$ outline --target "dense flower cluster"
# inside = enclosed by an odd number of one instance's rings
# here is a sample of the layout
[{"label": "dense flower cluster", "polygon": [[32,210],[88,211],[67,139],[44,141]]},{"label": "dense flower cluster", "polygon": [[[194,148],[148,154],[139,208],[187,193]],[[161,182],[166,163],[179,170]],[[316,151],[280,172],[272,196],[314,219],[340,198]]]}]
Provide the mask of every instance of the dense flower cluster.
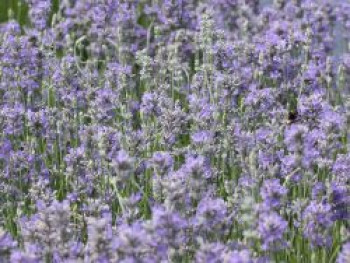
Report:
[{"label": "dense flower cluster", "polygon": [[256,0],[61,0],[56,13],[50,0],[26,0],[22,5],[28,7],[28,25],[20,26],[13,18],[0,26],[0,262],[28,263],[45,262],[199,262],[253,263],[264,262],[350,262],[350,136],[350,2],[329,0],[277,0],[272,3]]}]

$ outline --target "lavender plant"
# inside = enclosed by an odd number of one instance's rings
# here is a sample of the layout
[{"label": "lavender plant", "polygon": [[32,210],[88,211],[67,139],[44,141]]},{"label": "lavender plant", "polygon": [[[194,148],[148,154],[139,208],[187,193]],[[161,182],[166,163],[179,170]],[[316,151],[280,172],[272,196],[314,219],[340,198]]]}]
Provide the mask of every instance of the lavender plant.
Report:
[{"label": "lavender plant", "polygon": [[349,150],[350,106],[350,3],[345,1],[321,0],[262,1],[254,0],[59,0],[23,0],[20,5],[27,11],[28,23],[20,24],[9,10],[9,20],[0,26],[0,262],[214,262],[334,262],[341,263],[350,262],[350,154]]}]

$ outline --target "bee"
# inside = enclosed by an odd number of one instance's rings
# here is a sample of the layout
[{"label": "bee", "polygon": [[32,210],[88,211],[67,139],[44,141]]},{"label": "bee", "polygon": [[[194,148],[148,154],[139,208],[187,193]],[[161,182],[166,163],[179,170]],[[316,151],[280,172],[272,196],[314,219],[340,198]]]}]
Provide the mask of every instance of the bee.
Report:
[{"label": "bee", "polygon": [[214,136],[214,138],[220,138],[222,136],[222,132],[220,131],[215,131]]},{"label": "bee", "polygon": [[290,124],[295,123],[298,119],[298,113],[295,111],[290,111],[289,113],[288,111],[287,123]]}]

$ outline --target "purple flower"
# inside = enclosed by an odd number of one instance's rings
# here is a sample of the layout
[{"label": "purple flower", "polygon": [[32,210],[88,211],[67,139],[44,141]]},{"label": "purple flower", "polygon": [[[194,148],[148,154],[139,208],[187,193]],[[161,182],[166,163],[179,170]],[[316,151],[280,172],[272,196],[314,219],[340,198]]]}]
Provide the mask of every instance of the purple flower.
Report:
[{"label": "purple flower", "polygon": [[312,199],[315,200],[319,200],[323,198],[321,197],[324,197],[326,193],[326,188],[323,182],[319,182],[315,184],[312,188]]},{"label": "purple flower", "polygon": [[150,238],[153,238],[155,248],[158,254],[161,258],[165,259],[169,256],[169,252],[173,249],[177,250],[184,246],[187,242],[187,238],[186,231],[188,227],[188,223],[186,219],[176,212],[171,211],[166,209],[162,207],[155,206],[152,211],[152,219],[147,228],[148,228],[151,234]]},{"label": "purple flower", "polygon": [[[281,166],[282,174],[286,176],[287,175],[291,174],[294,170],[295,169],[299,167],[300,163],[300,157],[295,154],[290,154],[281,158]],[[293,175],[292,179],[295,181],[299,181],[300,174],[298,173],[297,173]]]},{"label": "purple flower", "polygon": [[195,262],[202,263],[200,262],[216,263],[223,262],[224,254],[226,248],[223,244],[219,243],[202,243],[200,247],[196,252],[195,258]]},{"label": "purple flower", "polygon": [[186,159],[186,161],[183,168],[185,172],[192,176],[193,178],[197,178],[202,176],[205,178],[209,178],[211,177],[211,173],[210,164],[208,163],[208,159],[203,156],[193,156],[189,155]]},{"label": "purple flower", "polygon": [[348,242],[344,244],[341,251],[338,256],[337,261],[337,263],[348,263],[350,258],[350,242]]},{"label": "purple flower", "polygon": [[212,234],[217,235],[225,230],[226,219],[227,213],[227,208],[225,202],[221,199],[203,198],[197,207],[197,211],[194,220],[194,225],[198,230],[200,235],[208,235]]},{"label": "purple flower", "polygon": [[151,93],[145,93],[142,98],[140,109],[142,113],[147,115],[154,114],[158,115],[160,114],[160,110],[158,106],[158,101],[155,94]]},{"label": "purple flower", "polygon": [[[21,25],[13,20],[13,13],[9,12],[11,20],[0,25],[0,202],[0,252],[1,262],[165,262],[220,262],[245,263],[278,261],[293,253],[304,260],[305,245],[329,249],[327,256],[337,254],[337,246],[332,246],[332,238],[339,243],[337,223],[345,230],[349,216],[349,187],[350,156],[347,152],[347,128],[350,119],[347,90],[350,70],[349,53],[338,54],[337,48],[349,40],[350,4],[327,0],[277,0],[265,7],[260,0],[165,0],[161,1],[129,0],[63,0],[54,6],[51,0],[25,0],[29,25]],[[342,263],[347,256],[348,244],[344,245],[338,261]],[[311,252],[318,258],[319,250]]]},{"label": "purple flower", "polygon": [[86,245],[86,256],[88,260],[99,262],[105,262],[112,258],[112,253],[116,253],[112,246],[113,244],[113,235],[111,223],[109,219],[105,218],[95,218],[91,217],[87,219],[87,227],[88,239]]},{"label": "purple flower", "polygon": [[0,257],[4,259],[9,257],[8,256],[12,253],[10,252],[17,247],[17,242],[13,240],[13,239],[10,234],[6,232],[1,228],[0,229]]},{"label": "purple flower", "polygon": [[284,139],[284,141],[286,145],[288,150],[292,152],[298,152],[302,150],[302,146],[304,139],[306,132],[307,134],[308,129],[306,126],[299,124],[293,124],[285,130]]},{"label": "purple flower", "polygon": [[287,244],[284,238],[284,233],[286,232],[288,224],[280,215],[275,212],[271,211],[269,212],[263,213],[259,216],[258,229],[262,244],[262,250],[270,250],[274,251],[284,249]]},{"label": "purple flower", "polygon": [[312,201],[306,208],[303,213],[303,228],[304,236],[309,239],[313,247],[322,246],[330,246],[332,242],[331,229],[333,222],[331,218],[332,216],[332,207],[328,203]]},{"label": "purple flower", "polygon": [[331,202],[333,214],[332,216],[332,220],[350,220],[350,192],[349,188],[346,184],[333,182],[331,185]]},{"label": "purple flower", "polygon": [[239,251],[237,250],[229,251],[224,257],[224,262],[231,263],[251,263],[255,262],[252,257],[251,254],[251,253],[248,249],[244,249]]},{"label": "purple flower", "polygon": [[46,136],[47,133],[49,128],[48,118],[48,114],[47,110],[43,110],[43,109],[37,112],[31,111],[33,110],[28,110],[27,114],[28,118],[28,125],[33,133],[37,136]]},{"label": "purple flower", "polygon": [[281,186],[280,181],[277,179],[268,179],[263,182],[263,186],[261,187],[260,194],[266,206],[273,208],[278,208],[281,206],[281,202],[284,197],[285,197],[287,193],[287,189],[283,186]]},{"label": "purple flower", "polygon": [[16,263],[39,263],[42,261],[36,255],[31,253],[31,252],[14,251],[11,255],[10,261]]},{"label": "purple flower", "polygon": [[317,124],[317,120],[320,116],[323,110],[325,105],[325,101],[323,97],[325,95],[321,92],[315,92],[309,96],[302,96],[298,101],[298,112],[301,117],[306,120],[309,121],[309,125],[313,125]]},{"label": "purple flower", "polygon": [[345,68],[346,72],[350,74],[350,54],[345,54],[343,57],[343,64]]},{"label": "purple flower", "polygon": [[332,170],[335,176],[335,180],[339,182],[343,182],[345,183],[350,181],[350,176],[348,171],[350,170],[350,155],[348,154],[339,154],[333,165]]},{"label": "purple flower", "polygon": [[317,129],[316,129],[307,133],[304,139],[303,151],[302,162],[303,166],[308,168],[312,166],[311,165],[315,163],[316,161],[320,156],[319,145],[319,141],[325,137],[323,133]]},{"label": "purple flower", "polygon": [[163,170],[167,170],[173,166],[174,161],[172,156],[167,152],[156,152],[153,154],[152,161],[152,162],[158,169]]},{"label": "purple flower", "polygon": [[345,120],[344,116],[339,113],[334,111],[335,110],[328,109],[323,112],[321,117],[322,119],[322,128],[329,132],[342,130],[344,128]]},{"label": "purple flower", "polygon": [[110,121],[114,119],[115,115],[116,106],[115,106],[118,99],[118,93],[113,90],[109,89],[100,89],[96,91],[96,92],[94,100],[91,103],[91,109],[95,110],[94,114],[97,119],[97,121],[101,123]]},{"label": "purple flower", "polygon": [[23,133],[24,127],[24,119],[25,111],[24,107],[25,106],[20,103],[16,103],[13,105],[3,105],[0,111],[0,116],[3,120],[1,124],[3,131],[5,134],[17,136]]},{"label": "purple flower", "polygon": [[129,156],[127,152],[123,150],[120,150],[117,154],[115,160],[114,159],[114,164],[115,164],[117,169],[120,171],[128,171],[132,169],[133,167],[133,159]]},{"label": "purple flower", "polygon": [[46,28],[48,20],[48,18],[51,8],[51,1],[49,0],[27,0],[28,3],[30,7],[29,14],[33,26],[39,30],[42,30]]},{"label": "purple flower", "polygon": [[203,144],[210,144],[213,138],[213,136],[212,132],[208,131],[199,131],[192,134],[191,138],[194,144],[200,145]]}]

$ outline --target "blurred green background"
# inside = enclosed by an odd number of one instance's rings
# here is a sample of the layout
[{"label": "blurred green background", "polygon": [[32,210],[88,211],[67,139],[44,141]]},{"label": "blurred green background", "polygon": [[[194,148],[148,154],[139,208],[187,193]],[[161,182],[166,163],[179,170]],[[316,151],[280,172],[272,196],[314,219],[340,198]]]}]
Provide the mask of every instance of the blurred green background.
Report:
[{"label": "blurred green background", "polygon": [[[27,3],[26,5],[25,0],[0,0],[0,23],[8,20],[9,16],[9,10],[12,10],[14,18],[19,21],[21,25],[28,23],[28,15],[27,17],[28,10]],[[52,13],[53,13],[58,10],[58,6],[59,0],[52,0],[53,7],[52,9]]]},{"label": "blurred green background", "polygon": [[[22,25],[29,23],[28,14],[28,7],[25,0],[0,0],[0,23],[8,20],[9,16],[9,10],[12,10],[13,15],[16,20]],[[344,30],[338,22],[335,28],[335,43],[336,47],[333,54],[337,58],[347,50],[347,42],[344,37]],[[53,4],[51,14],[51,19],[53,13],[57,12],[60,0],[51,0]],[[273,0],[260,0],[260,6],[267,6],[272,4]],[[350,0],[334,0],[335,3],[340,3],[343,1],[350,1]]]},{"label": "blurred green background", "polygon": [[0,22],[3,22],[9,19],[9,10],[12,10],[14,13],[14,18],[20,21],[21,24],[25,24],[27,21],[27,13],[28,9],[26,4],[24,4],[24,1],[20,0],[0,0]]}]

